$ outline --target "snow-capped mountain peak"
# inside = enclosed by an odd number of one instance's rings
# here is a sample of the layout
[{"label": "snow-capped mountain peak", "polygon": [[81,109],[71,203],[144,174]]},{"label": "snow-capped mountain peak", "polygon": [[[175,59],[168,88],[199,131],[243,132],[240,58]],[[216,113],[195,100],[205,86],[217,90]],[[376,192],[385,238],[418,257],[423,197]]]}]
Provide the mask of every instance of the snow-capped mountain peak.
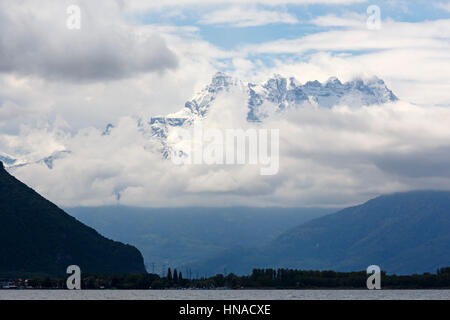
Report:
[{"label": "snow-capped mountain peak", "polygon": [[215,100],[218,94],[225,91],[229,91],[233,87],[243,86],[242,82],[232,78],[232,77],[220,72],[219,72],[214,75],[210,84],[208,85],[200,92],[190,101],[186,102],[185,107],[185,112],[190,112],[194,115],[200,116],[201,117],[205,116],[211,103]]},{"label": "snow-capped mountain peak", "polygon": [[335,105],[344,104],[348,104],[354,106],[358,106],[380,104],[397,100],[397,97],[388,89],[383,80],[375,77],[368,80],[356,79],[343,84],[337,77],[332,77],[323,84],[316,80],[307,82],[303,85],[297,82],[295,78],[285,78],[277,75],[260,85],[249,84],[250,91],[249,108],[249,120],[257,121],[261,118],[258,114],[258,108],[263,102],[267,101],[277,104],[279,111],[289,107],[296,107],[313,100],[318,106],[330,108]]},{"label": "snow-capped mountain peak", "polygon": [[[150,128],[154,137],[160,138],[164,149],[163,153],[167,155],[167,145],[166,141],[171,127],[191,126],[193,122],[200,121],[206,117],[213,103],[219,94],[237,90],[248,96],[247,105],[241,106],[247,109],[247,122],[261,122],[272,114],[291,108],[300,108],[306,104],[313,104],[319,107],[330,108],[336,105],[367,106],[389,102],[398,100],[397,98],[381,79],[374,77],[370,79],[356,79],[343,83],[337,77],[331,77],[324,83],[314,80],[302,84],[293,77],[287,78],[277,74],[262,83],[245,82],[234,78],[224,73],[216,73],[210,83],[190,100],[186,102],[184,108],[177,112],[166,116],[152,117],[150,121]],[[274,110],[267,112],[267,104]]]},{"label": "snow-capped mountain peak", "polygon": [[[180,127],[190,127],[195,121],[201,121],[207,117],[211,107],[220,94],[226,94],[236,90],[248,98],[247,103],[242,105],[244,115],[247,114],[247,122],[262,122],[272,114],[279,113],[291,108],[300,108],[311,103],[318,107],[329,108],[341,104],[349,105],[354,107],[380,104],[397,100],[397,98],[381,79],[374,77],[370,79],[356,79],[344,83],[334,76],[323,83],[315,80],[302,84],[293,77],[287,78],[277,74],[261,83],[255,83],[242,81],[220,72],[215,74],[210,83],[199,92],[177,112],[167,115],[152,117],[149,122],[143,119],[139,121],[138,126],[145,136],[156,138],[156,143],[161,146],[161,150],[165,157],[169,155],[170,148],[168,138],[171,128]],[[44,158],[29,157],[25,155],[15,156],[0,152],[0,160],[8,167],[12,168],[26,165],[32,163],[43,163],[51,169],[55,160],[63,158],[70,154],[70,150],[61,150],[50,154]],[[109,123],[102,135],[107,137],[115,127]]]},{"label": "snow-capped mountain peak", "polygon": [[164,117],[153,117],[150,124],[166,122],[175,125],[181,125],[188,121],[206,116],[211,105],[220,93],[230,91],[233,87],[248,94],[248,121],[262,121],[267,115],[259,107],[266,102],[273,103],[278,111],[293,107],[297,107],[312,101],[320,107],[330,108],[335,105],[346,104],[357,106],[380,104],[398,99],[380,78],[374,77],[368,80],[356,79],[343,83],[337,77],[331,77],[323,84],[317,80],[309,81],[304,84],[299,83],[294,77],[286,78],[277,74],[270,78],[265,82],[258,84],[240,81],[224,73],[220,72],[214,75],[210,84],[194,96],[192,100],[186,102],[184,108],[178,112]]}]

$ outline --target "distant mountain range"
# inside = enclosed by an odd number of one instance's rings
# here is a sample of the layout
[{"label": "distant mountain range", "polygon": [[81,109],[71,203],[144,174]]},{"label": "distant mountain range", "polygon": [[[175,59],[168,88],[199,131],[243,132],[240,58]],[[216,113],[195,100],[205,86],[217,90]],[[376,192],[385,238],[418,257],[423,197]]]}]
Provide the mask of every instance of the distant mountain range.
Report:
[{"label": "distant mountain range", "polygon": [[[152,209],[121,207],[75,208],[69,209],[75,216],[99,229],[109,236],[137,245],[145,254],[149,271],[160,272],[161,266],[171,266],[191,270],[193,275],[210,275],[226,271],[238,274],[248,274],[254,268],[285,268],[344,271],[363,270],[374,263],[390,273],[405,274],[431,272],[450,265],[450,191],[416,191],[378,197],[363,204],[330,214],[331,209],[263,208],[208,208]],[[0,162],[0,276],[33,274],[62,275],[69,264],[78,264],[84,272],[97,273],[145,273],[143,257],[135,247],[106,239],[98,233],[75,219],[10,175]]]},{"label": "distant mountain range", "polygon": [[302,224],[284,233],[266,245],[253,248],[233,248],[189,267],[212,274],[225,269],[240,274],[247,274],[254,268],[265,267],[345,271],[365,270],[369,265],[375,264],[390,273],[405,274],[428,272],[435,272],[438,268],[450,265],[450,192],[426,191],[418,191],[382,196],[361,205],[345,209],[335,213]]},{"label": "distant mountain range", "polygon": [[268,243],[293,226],[333,212],[333,209],[297,208],[258,208],[240,207],[218,208],[193,207],[179,208],[143,208],[120,206],[107,206],[103,207],[89,207],[67,208],[66,211],[84,223],[94,228],[106,236],[127,243],[133,243],[143,254],[148,271],[160,273],[168,267],[177,268],[209,258],[227,249],[243,246],[249,248]]},{"label": "distant mountain range", "polygon": [[[263,83],[254,83],[242,81],[220,72],[212,78],[211,83],[189,100],[180,111],[167,115],[155,116],[145,119],[139,119],[137,126],[143,135],[155,141],[160,147],[157,151],[162,153],[164,158],[168,158],[173,146],[166,140],[171,130],[180,127],[190,127],[197,121],[201,121],[208,117],[208,113],[220,94],[229,93],[234,90],[241,93],[247,97],[247,104],[242,105],[247,115],[247,122],[261,122],[270,117],[271,114],[279,113],[292,108],[300,108],[305,105],[314,105],[318,107],[328,108],[343,104],[355,107],[379,104],[397,101],[398,99],[382,80],[376,77],[369,79],[362,79],[358,78],[348,82],[343,83],[334,76],[324,83],[317,81],[309,81],[304,84],[299,83],[294,77],[287,78],[276,74]],[[5,166],[13,168],[36,163],[41,163],[52,169],[58,159],[70,156],[71,151],[63,149],[54,152],[42,158],[34,158],[25,153],[13,155],[0,151],[0,161],[4,162]],[[102,135],[107,136],[115,129],[115,125],[108,123]]]},{"label": "distant mountain range", "polygon": [[68,266],[74,264],[80,266],[82,272],[103,274],[120,273],[146,273],[141,253],[135,247],[110,240],[102,236],[95,230],[81,223],[16,179],[5,170],[2,162],[0,162],[0,277],[39,275],[64,276]]},{"label": "distant mountain range", "polygon": [[150,124],[158,123],[165,120],[167,124],[176,126],[194,120],[206,117],[212,104],[220,94],[234,89],[242,92],[248,96],[248,106],[242,106],[248,108],[248,121],[262,121],[268,114],[261,108],[264,103],[269,102],[273,105],[274,111],[282,111],[286,109],[300,107],[304,103],[311,103],[323,107],[330,108],[336,105],[346,104],[352,106],[366,106],[399,100],[382,80],[376,77],[364,80],[358,78],[343,84],[337,77],[332,77],[323,84],[317,80],[309,81],[302,85],[293,77],[287,78],[277,75],[260,84],[241,81],[218,71],[212,79],[211,83],[195,95],[193,99],[185,103],[184,108],[178,112],[166,116],[152,117]]},{"label": "distant mountain range", "polygon": [[356,79],[343,83],[335,77],[330,78],[327,82],[322,84],[318,81],[309,81],[302,85],[294,77],[288,78],[277,75],[260,84],[245,82],[219,72],[213,78],[210,84],[194,96],[192,100],[186,102],[184,108],[178,112],[162,116],[150,117],[150,130],[147,129],[148,124],[144,121],[140,123],[143,132],[150,132],[150,136],[158,139],[161,144],[161,151],[165,157],[169,157],[173,147],[167,139],[172,129],[180,127],[188,128],[195,123],[208,117],[208,113],[219,95],[233,91],[239,92],[246,96],[249,102],[241,107],[247,108],[247,122],[262,122],[272,114],[281,113],[285,110],[310,105],[326,108],[330,108],[336,105],[347,105],[355,107],[367,106],[397,101],[398,99],[382,80],[376,77],[369,79]]}]

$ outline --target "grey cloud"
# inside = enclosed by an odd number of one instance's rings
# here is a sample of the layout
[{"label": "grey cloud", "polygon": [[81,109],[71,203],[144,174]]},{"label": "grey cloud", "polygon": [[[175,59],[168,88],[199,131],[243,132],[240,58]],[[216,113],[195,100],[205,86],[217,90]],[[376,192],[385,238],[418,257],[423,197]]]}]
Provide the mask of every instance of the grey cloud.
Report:
[{"label": "grey cloud", "polygon": [[450,165],[448,160],[450,157],[450,147],[447,146],[434,149],[426,149],[418,151],[405,153],[398,153],[384,154],[375,159],[374,162],[380,169],[389,173],[410,178],[438,177],[441,178],[450,178]]},{"label": "grey cloud", "polygon": [[[264,177],[259,175],[259,168],[252,166],[176,166],[170,161],[163,161],[159,145],[141,133],[134,119],[128,117],[119,121],[109,135],[102,135],[103,130],[85,129],[70,137],[46,130],[26,132],[16,140],[22,145],[26,143],[32,155],[41,156],[41,152],[46,146],[63,147],[72,151],[70,155],[56,161],[52,171],[44,165],[34,165],[17,168],[14,173],[26,182],[35,187],[46,196],[61,205],[97,205],[118,203],[117,193],[122,204],[149,206],[206,205],[210,206],[219,205],[346,206],[366,200],[380,194],[415,189],[450,189],[450,166],[446,160],[450,153],[448,125],[450,114],[449,109],[432,107],[416,107],[403,102],[392,104],[367,108],[299,109],[280,116],[280,120],[269,120],[263,125],[282,128],[280,146],[280,173],[274,176]],[[224,116],[230,109],[219,108],[218,112],[225,126],[230,125]],[[7,147],[4,153],[15,154],[14,150]],[[65,190],[60,190],[61,181],[66,181]]]},{"label": "grey cloud", "polygon": [[[66,26],[66,7],[63,1],[55,5],[53,1],[47,16],[41,16],[32,9],[25,11],[18,8],[16,3],[12,2],[0,4],[0,58],[0,72],[27,75],[34,75],[47,79],[89,82],[103,80],[118,79],[132,76],[136,74],[148,72],[159,72],[177,67],[178,61],[177,57],[167,46],[164,40],[160,36],[130,26],[125,23],[118,9],[116,15],[100,18],[103,12],[94,12],[96,8],[92,5],[82,6],[82,22],[80,30],[69,30]],[[56,16],[51,14],[55,12],[60,14]],[[48,4],[44,0],[43,5]]]}]

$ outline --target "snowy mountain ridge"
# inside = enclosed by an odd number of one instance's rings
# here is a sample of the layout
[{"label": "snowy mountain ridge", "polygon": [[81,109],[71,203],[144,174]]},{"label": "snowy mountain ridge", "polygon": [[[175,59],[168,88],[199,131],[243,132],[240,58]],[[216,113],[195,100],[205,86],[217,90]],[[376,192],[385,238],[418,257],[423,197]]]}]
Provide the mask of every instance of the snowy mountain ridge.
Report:
[{"label": "snowy mountain ridge", "polygon": [[192,100],[186,102],[184,108],[178,112],[163,116],[151,117],[149,124],[155,137],[166,138],[170,127],[190,126],[194,121],[207,117],[210,107],[219,94],[236,88],[248,95],[247,114],[247,122],[262,122],[270,115],[263,106],[267,101],[276,108],[272,112],[281,112],[286,109],[299,107],[306,103],[316,105],[320,107],[330,108],[336,105],[367,106],[399,100],[382,80],[376,77],[367,80],[357,79],[343,83],[335,77],[331,77],[328,81],[322,84],[318,81],[309,81],[302,85],[293,77],[287,78],[277,75],[260,84],[240,81],[224,73],[218,72],[212,79],[211,83],[194,96]]},{"label": "snowy mountain ridge", "polygon": [[[324,108],[330,108],[336,105],[367,106],[392,102],[398,99],[382,80],[376,77],[367,80],[357,79],[343,83],[334,76],[324,83],[317,81],[309,81],[304,84],[299,83],[294,77],[287,78],[276,74],[265,82],[258,84],[242,81],[218,71],[213,77],[211,83],[206,86],[191,99],[185,103],[184,108],[177,112],[162,116],[151,117],[149,121],[141,118],[137,122],[138,128],[145,137],[153,141],[164,158],[168,158],[172,149],[171,143],[167,139],[172,128],[189,127],[195,122],[204,120],[208,114],[219,94],[237,90],[248,97],[247,104],[241,107],[246,108],[247,122],[263,122],[274,113],[280,113],[291,108],[299,108],[306,104],[310,104]],[[55,161],[70,155],[71,150],[58,150],[43,158],[29,158],[26,154],[18,155],[12,155],[0,152],[0,159],[7,168],[19,167],[34,163],[41,163],[52,169]],[[116,127],[112,124],[108,124],[101,136],[108,136]]]}]

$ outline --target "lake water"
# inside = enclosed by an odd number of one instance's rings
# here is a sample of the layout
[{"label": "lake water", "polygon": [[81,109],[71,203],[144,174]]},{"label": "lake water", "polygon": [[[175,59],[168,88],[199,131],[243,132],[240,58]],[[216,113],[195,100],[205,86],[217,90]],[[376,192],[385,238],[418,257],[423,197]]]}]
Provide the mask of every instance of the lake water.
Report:
[{"label": "lake water", "polygon": [[82,290],[78,291],[60,290],[0,290],[0,300],[450,300],[450,290],[128,290]]}]

